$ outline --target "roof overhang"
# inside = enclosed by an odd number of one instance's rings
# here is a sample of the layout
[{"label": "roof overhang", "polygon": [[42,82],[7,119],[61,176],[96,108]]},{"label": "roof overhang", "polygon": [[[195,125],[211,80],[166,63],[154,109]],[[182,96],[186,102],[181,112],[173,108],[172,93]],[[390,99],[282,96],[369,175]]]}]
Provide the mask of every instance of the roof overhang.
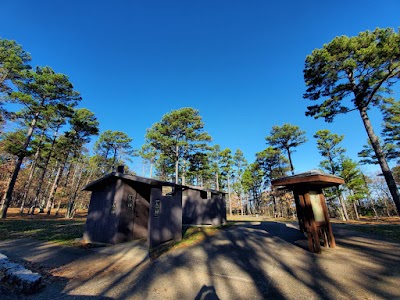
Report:
[{"label": "roof overhang", "polygon": [[283,188],[287,188],[291,189],[300,186],[317,186],[323,188],[340,185],[345,183],[343,178],[334,175],[326,174],[318,170],[311,170],[311,171],[277,179],[272,181],[271,184],[276,187]]},{"label": "roof overhang", "polygon": [[146,185],[155,186],[171,186],[177,188],[181,188],[182,190],[187,189],[191,189],[203,191],[209,191],[215,193],[221,193],[226,194],[225,192],[209,189],[201,188],[203,187],[188,186],[177,184],[170,182],[162,181],[155,179],[148,178],[139,176],[121,173],[116,172],[112,172],[90,183],[82,188],[82,190],[89,191],[93,191],[100,187],[105,185],[112,181],[117,179],[121,179],[125,181],[128,181]]}]

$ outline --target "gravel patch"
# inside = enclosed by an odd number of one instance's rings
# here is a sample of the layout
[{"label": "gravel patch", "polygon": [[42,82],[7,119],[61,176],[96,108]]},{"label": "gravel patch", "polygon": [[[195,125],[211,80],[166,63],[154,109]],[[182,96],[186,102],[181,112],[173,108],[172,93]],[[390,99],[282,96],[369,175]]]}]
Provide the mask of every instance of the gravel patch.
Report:
[{"label": "gravel patch", "polygon": [[27,269],[21,265],[10,261],[7,256],[0,253],[0,281],[6,284],[18,292],[26,294],[31,294],[37,292],[42,286],[42,276],[39,274]]}]

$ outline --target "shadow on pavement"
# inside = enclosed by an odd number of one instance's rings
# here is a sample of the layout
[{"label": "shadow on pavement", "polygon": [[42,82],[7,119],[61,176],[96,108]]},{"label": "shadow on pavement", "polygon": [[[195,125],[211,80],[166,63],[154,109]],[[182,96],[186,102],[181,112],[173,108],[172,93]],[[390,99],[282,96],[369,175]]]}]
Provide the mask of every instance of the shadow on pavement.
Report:
[{"label": "shadow on pavement", "polygon": [[220,300],[220,299],[217,294],[215,288],[212,286],[207,286],[203,285],[198,294],[196,295],[195,300]]},{"label": "shadow on pavement", "polygon": [[[303,234],[296,229],[296,225],[276,222],[243,222],[222,230],[217,235],[209,236],[204,232],[205,239],[202,243],[183,249],[173,250],[152,261],[135,259],[128,248],[121,248],[119,252],[112,255],[84,255],[56,270],[53,274],[64,280],[53,292],[67,299],[86,299],[84,295],[95,295],[97,299],[267,299],[393,299],[400,298],[398,286],[400,279],[400,244],[381,240],[372,236],[361,236],[351,231],[334,231],[338,247],[334,248],[323,248],[322,254],[310,253],[307,249],[307,241]],[[53,294],[50,286],[46,291],[26,299],[49,299]]]}]

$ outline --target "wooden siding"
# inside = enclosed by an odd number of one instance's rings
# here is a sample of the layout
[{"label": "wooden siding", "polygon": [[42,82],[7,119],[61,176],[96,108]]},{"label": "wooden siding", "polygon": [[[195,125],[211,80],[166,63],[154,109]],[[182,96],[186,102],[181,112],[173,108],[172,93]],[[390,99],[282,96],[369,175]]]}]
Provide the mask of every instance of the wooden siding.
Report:
[{"label": "wooden siding", "polygon": [[183,224],[200,225],[208,225],[219,226],[226,223],[226,211],[224,195],[223,194],[211,193],[211,197],[207,199],[207,192],[198,190],[191,189],[183,190],[182,199],[182,220]]},{"label": "wooden siding", "polygon": [[[154,248],[163,243],[174,240],[177,241],[182,239],[182,191],[179,189],[175,189],[174,195],[166,196],[162,196],[162,186],[153,186],[151,190],[150,203],[150,213],[149,226],[151,229],[148,234],[148,241],[150,249]],[[158,201],[160,204],[160,208],[155,207]]]},{"label": "wooden siding", "polygon": [[84,239],[89,242],[116,243],[117,237],[116,238],[118,227],[118,217],[119,209],[116,202],[116,207],[115,214],[112,214],[111,211],[115,193],[115,182],[110,182],[108,185],[104,186],[101,190],[93,191],[91,197],[88,214],[85,227],[84,235]]}]

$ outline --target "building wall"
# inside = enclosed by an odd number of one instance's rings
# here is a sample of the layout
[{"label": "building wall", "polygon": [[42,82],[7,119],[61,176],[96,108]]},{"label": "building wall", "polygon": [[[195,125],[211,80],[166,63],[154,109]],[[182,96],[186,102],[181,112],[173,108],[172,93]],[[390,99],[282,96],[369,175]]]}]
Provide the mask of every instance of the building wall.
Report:
[{"label": "building wall", "polygon": [[162,194],[162,186],[153,186],[151,189],[150,203],[149,224],[148,241],[150,249],[154,248],[163,243],[174,240],[176,241],[182,239],[182,193],[180,189],[175,189],[174,195],[164,196]]},{"label": "building wall", "polygon": [[102,188],[92,192],[83,238],[89,242],[116,243],[117,239],[117,233],[119,220],[118,215],[119,208],[116,202],[113,208],[113,204],[115,193],[115,182],[112,182]]},{"label": "building wall", "polygon": [[183,217],[182,215],[183,224],[200,225],[209,225],[218,226],[226,223],[226,212],[224,194],[222,193],[214,193],[192,189],[183,190],[182,203]]},{"label": "building wall", "polygon": [[213,193],[189,188],[182,192],[181,187],[176,187],[173,192],[169,192],[173,185],[167,184],[163,196],[163,187],[119,178],[114,178],[104,181],[104,185],[98,184],[92,193],[84,235],[85,240],[93,242],[117,243],[140,238],[147,238],[148,244],[151,249],[163,243],[173,240],[180,240],[182,236],[182,223],[194,225],[211,225],[218,226],[226,223],[226,216],[225,199],[223,193]]}]

